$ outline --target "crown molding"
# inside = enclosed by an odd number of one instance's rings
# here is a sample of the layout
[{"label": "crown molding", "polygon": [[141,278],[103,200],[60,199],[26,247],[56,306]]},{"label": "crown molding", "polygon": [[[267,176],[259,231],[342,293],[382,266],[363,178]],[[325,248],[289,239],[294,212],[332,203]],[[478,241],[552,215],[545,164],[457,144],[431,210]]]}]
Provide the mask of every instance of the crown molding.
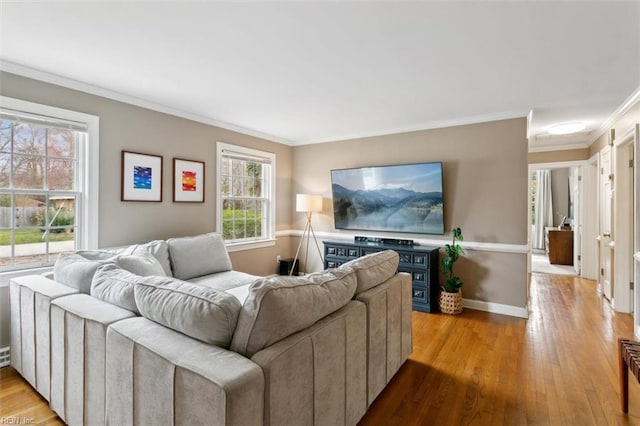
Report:
[{"label": "crown molding", "polygon": [[594,133],[594,137],[589,140],[589,146],[593,144],[596,140],[611,128],[613,127],[614,123],[621,119],[624,114],[625,114],[639,102],[640,102],[640,86],[638,86],[631,94],[599,127]]},{"label": "crown molding", "polygon": [[255,137],[291,146],[295,145],[292,141],[281,138],[252,129],[217,120],[204,116],[181,110],[140,98],[128,95],[112,90],[80,81],[15,63],[0,59],[0,71],[10,73],[75,90],[144,108],[201,123],[217,127]]},{"label": "crown molding", "polygon": [[556,151],[563,151],[583,149],[588,149],[591,144],[583,143],[578,143],[580,144],[553,145],[539,146],[529,147],[528,152],[531,153],[545,152]]},{"label": "crown molding", "polygon": [[418,125],[387,129],[369,133],[355,134],[337,135],[332,137],[319,139],[313,139],[293,144],[296,146],[326,143],[366,138],[414,132],[442,128],[452,127],[475,124],[479,124],[496,121],[527,117],[528,111],[505,111],[505,112],[445,120],[434,121],[422,123]]}]

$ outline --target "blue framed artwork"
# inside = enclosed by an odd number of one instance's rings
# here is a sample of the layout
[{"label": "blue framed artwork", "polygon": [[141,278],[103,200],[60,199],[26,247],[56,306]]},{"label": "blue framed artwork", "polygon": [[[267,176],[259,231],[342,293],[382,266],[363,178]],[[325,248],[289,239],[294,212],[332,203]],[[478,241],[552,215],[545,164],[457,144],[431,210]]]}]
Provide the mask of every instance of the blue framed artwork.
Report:
[{"label": "blue framed artwork", "polygon": [[121,201],[131,201],[162,202],[162,185],[163,157],[155,155],[138,153],[127,151],[122,151],[122,180]]}]

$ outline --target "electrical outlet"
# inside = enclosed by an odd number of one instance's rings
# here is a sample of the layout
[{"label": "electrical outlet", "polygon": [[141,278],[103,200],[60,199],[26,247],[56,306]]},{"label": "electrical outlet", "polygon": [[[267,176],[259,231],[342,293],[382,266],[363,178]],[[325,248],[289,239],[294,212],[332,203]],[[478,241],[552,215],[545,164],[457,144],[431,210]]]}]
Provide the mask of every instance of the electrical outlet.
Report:
[{"label": "electrical outlet", "polygon": [[277,259],[277,264],[280,264],[281,260],[281,256],[279,255],[277,255],[276,261]]}]

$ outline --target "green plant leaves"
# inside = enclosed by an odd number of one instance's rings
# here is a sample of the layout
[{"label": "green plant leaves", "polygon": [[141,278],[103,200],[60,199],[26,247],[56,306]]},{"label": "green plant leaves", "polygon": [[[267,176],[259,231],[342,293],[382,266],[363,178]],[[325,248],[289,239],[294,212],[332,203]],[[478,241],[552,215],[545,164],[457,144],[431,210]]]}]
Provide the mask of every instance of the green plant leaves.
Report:
[{"label": "green plant leaves", "polygon": [[462,241],[463,237],[461,228],[457,227],[451,230],[452,236],[452,244],[446,244],[444,248],[445,254],[441,261],[442,272],[449,277],[443,286],[445,291],[454,293],[459,291],[460,288],[463,284],[459,277],[453,275],[453,266],[460,256],[464,255],[464,251],[460,245],[455,243],[457,241]]},{"label": "green plant leaves", "polygon": [[455,276],[456,277],[449,278],[446,282],[444,286],[445,291],[452,293],[454,293],[458,292],[460,288],[463,284],[459,277]]}]

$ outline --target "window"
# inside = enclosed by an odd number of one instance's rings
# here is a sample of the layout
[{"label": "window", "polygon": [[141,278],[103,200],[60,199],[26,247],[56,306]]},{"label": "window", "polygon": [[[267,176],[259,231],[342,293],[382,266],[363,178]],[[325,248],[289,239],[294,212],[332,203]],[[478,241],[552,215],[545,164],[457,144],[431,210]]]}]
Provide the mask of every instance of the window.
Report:
[{"label": "window", "polygon": [[[52,265],[61,253],[83,248],[96,248],[97,241],[97,117],[82,114],[4,97],[0,98],[0,271],[11,271]],[[93,197],[88,197],[92,186],[94,190]]]},{"label": "window", "polygon": [[275,211],[275,154],[217,142],[217,185],[218,189],[217,218],[217,229],[222,235],[229,249],[237,248],[256,247],[274,244]]}]

